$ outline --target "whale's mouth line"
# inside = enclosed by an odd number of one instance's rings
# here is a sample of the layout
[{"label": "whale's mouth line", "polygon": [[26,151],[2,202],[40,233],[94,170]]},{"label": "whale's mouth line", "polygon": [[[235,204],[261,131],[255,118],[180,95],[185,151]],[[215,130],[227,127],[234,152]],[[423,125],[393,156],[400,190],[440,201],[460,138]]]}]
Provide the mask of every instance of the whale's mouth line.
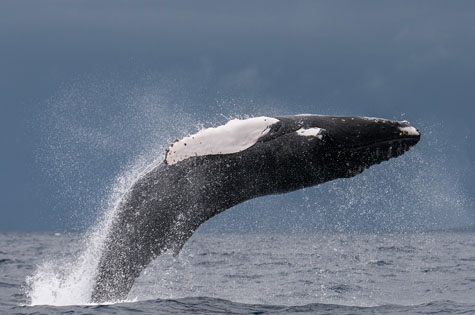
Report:
[{"label": "whale's mouth line", "polygon": [[412,146],[416,144],[419,140],[420,139],[420,135],[416,136],[412,136],[409,135],[405,136],[381,141],[377,141],[361,145],[353,146],[349,146],[346,148],[353,150],[357,150],[371,148],[377,146],[381,146],[395,144],[405,145]]},{"label": "whale's mouth line", "polygon": [[[363,149],[380,145],[392,144],[396,144],[399,142],[410,145],[414,145],[419,141],[420,137],[421,136],[408,136],[404,137],[398,138],[388,140],[380,141],[363,145],[354,147],[352,148],[357,149]],[[413,144],[412,144],[408,142],[413,142]]]}]

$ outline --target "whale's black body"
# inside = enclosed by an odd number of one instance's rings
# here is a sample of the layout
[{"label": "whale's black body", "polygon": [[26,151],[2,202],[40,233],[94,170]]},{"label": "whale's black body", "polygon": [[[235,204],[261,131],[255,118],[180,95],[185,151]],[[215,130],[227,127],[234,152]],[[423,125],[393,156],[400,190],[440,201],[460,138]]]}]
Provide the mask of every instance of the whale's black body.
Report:
[{"label": "whale's black body", "polygon": [[[223,211],[249,199],[270,194],[284,193],[315,185],[338,178],[352,177],[372,165],[402,154],[419,141],[420,134],[406,122],[395,122],[387,120],[358,117],[339,117],[312,115],[276,117],[278,121],[270,126],[270,130],[249,148],[235,153],[206,155],[190,157],[173,164],[162,163],[141,177],[122,200],[106,239],[92,296],[94,302],[111,301],[125,299],[135,280],[146,266],[162,252],[171,249],[178,253],[186,241],[202,223]],[[321,127],[319,136],[304,136],[297,134],[299,129]]]}]

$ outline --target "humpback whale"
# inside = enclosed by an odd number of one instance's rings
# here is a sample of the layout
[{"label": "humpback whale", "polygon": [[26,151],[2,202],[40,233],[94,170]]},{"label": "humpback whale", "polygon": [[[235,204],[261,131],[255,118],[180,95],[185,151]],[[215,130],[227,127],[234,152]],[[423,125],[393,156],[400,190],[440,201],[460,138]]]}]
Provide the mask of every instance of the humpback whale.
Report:
[{"label": "humpback whale", "polygon": [[285,193],[340,178],[346,178],[354,176],[371,166],[401,155],[420,140],[420,132],[406,121],[401,122],[375,118],[352,116],[328,116],[304,114],[300,115],[276,117],[256,117],[242,120],[234,119],[222,126],[201,130],[170,145],[166,151],[165,160],[141,175],[119,203],[104,242],[92,293],[92,301],[97,303],[124,300],[141,271],[156,257],[167,250],[172,250],[176,255],[201,224],[216,215],[244,201],[264,195]]}]

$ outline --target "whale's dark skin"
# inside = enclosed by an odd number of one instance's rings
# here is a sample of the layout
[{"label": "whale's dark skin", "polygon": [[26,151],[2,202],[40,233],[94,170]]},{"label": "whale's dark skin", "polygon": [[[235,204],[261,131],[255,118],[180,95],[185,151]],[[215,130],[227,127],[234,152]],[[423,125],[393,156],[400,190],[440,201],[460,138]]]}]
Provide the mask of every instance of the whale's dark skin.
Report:
[{"label": "whale's dark skin", "polygon": [[[247,200],[260,196],[284,193],[315,185],[335,179],[355,176],[370,166],[400,155],[420,140],[419,133],[402,132],[400,127],[409,127],[408,122],[397,122],[356,117],[345,117],[310,115],[297,116],[276,117],[279,121],[271,126],[269,132],[248,149],[237,153],[191,157],[172,165],[162,163],[138,179],[120,203],[106,238],[92,295],[92,302],[116,301],[125,299],[135,280],[151,261],[166,250],[172,249],[177,253],[201,224],[221,212]],[[321,138],[301,136],[295,132],[301,128],[322,127]]]}]

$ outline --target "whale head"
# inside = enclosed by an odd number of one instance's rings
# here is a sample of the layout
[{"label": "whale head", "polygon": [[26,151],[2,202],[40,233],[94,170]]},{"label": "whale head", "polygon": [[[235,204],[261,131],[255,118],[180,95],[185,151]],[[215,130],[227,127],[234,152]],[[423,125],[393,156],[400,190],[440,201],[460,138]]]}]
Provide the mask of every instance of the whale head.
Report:
[{"label": "whale head", "polygon": [[255,145],[257,150],[260,145],[262,150],[266,151],[273,163],[266,163],[280,172],[273,176],[279,187],[284,187],[281,191],[286,191],[311,186],[335,179],[355,176],[371,166],[401,155],[420,141],[420,132],[406,121],[393,121],[384,119],[353,116],[294,115],[294,116],[275,117],[279,121],[270,126],[270,131],[260,138]]},{"label": "whale head", "polygon": [[334,179],[354,176],[371,166],[401,155],[417,143],[420,138],[420,132],[406,121],[393,121],[384,119],[354,116],[295,115],[276,117],[256,117],[242,120],[234,119],[221,126],[201,130],[172,144],[167,150],[165,161],[169,166],[182,165],[186,168],[188,164],[196,163],[209,166],[204,173],[223,170],[221,164],[225,165],[229,170],[224,176],[243,174],[246,182],[255,183],[250,187],[257,187],[258,194],[280,193],[315,185]]}]

